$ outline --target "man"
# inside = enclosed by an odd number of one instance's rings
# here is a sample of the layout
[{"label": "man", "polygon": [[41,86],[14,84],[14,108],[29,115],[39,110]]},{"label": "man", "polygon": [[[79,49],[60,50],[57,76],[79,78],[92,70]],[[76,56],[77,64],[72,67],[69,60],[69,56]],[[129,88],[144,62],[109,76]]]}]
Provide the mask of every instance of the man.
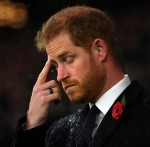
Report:
[{"label": "man", "polygon": [[[122,68],[117,60],[114,39],[114,28],[112,22],[104,12],[93,8],[82,6],[77,6],[64,9],[54,15],[46,22],[38,33],[36,39],[38,48],[43,51],[47,51],[48,59],[34,86],[28,111],[26,117],[20,120],[15,140],[15,147],[28,147],[32,146],[47,147],[84,147],[88,146],[99,147],[112,147],[149,146],[150,144],[150,97],[141,85],[136,81],[131,82],[129,76],[123,72]],[[48,111],[52,103],[62,100],[61,99],[60,89],[56,81],[46,81],[47,75],[52,65],[56,66],[57,70],[57,81],[62,83],[62,87],[68,96],[71,102],[78,103],[88,103],[82,111],[60,119],[51,124],[47,124]],[[91,118],[95,114],[96,114],[95,118]],[[88,109],[90,105],[91,110]]]}]

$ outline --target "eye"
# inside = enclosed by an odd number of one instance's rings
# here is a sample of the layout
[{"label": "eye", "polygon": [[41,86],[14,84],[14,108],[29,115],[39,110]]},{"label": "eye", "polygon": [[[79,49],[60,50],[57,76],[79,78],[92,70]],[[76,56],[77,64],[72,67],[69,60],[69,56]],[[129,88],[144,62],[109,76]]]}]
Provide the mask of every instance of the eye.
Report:
[{"label": "eye", "polygon": [[69,56],[67,57],[66,58],[66,63],[68,63],[68,64],[73,62],[74,61],[74,57],[73,56]]}]

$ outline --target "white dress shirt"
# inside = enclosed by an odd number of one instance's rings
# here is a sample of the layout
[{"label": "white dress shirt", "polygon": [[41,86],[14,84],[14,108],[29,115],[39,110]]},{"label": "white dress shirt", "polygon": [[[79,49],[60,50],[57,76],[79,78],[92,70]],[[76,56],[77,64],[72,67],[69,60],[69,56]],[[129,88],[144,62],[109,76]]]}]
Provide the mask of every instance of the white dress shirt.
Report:
[{"label": "white dress shirt", "polygon": [[[94,127],[92,136],[94,136],[101,122],[104,117],[115,101],[119,96],[128,86],[131,82],[131,81],[128,75],[126,75],[128,74],[124,75],[124,78],[116,84],[114,86],[101,96],[95,104],[99,109],[101,112],[101,113],[97,115],[95,123],[95,127]],[[94,104],[89,103],[90,107]]]}]

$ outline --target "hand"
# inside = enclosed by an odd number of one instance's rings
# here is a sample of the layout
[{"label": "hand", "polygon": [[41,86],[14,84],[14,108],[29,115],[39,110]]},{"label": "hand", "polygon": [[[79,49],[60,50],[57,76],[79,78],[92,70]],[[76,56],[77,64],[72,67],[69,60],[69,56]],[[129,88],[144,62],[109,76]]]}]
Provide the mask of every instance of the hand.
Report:
[{"label": "hand", "polygon": [[[59,86],[57,82],[53,80],[51,81],[46,82],[46,80],[49,70],[51,66],[51,62],[52,61],[48,60],[45,65],[43,69],[39,75],[39,76],[35,85],[33,89],[31,98],[29,106],[29,109],[27,113],[27,121],[25,125],[25,129],[30,129],[34,127],[36,127],[42,124],[47,120],[50,104],[54,101],[60,101],[61,97],[60,87]],[[54,93],[50,94],[49,88],[52,88],[53,92]]]}]

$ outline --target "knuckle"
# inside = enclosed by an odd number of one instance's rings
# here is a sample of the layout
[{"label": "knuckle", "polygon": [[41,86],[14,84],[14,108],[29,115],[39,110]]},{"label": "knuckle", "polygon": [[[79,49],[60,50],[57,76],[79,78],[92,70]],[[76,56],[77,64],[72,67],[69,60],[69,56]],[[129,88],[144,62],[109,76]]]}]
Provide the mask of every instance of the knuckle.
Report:
[{"label": "knuckle", "polygon": [[37,86],[33,88],[33,92],[37,93],[39,90],[39,86]]},{"label": "knuckle", "polygon": [[59,88],[56,87],[55,91],[56,93],[60,93],[61,92]]},{"label": "knuckle", "polygon": [[46,101],[46,96],[42,95],[40,97],[41,101]]},{"label": "knuckle", "polygon": [[55,86],[56,82],[55,80],[51,80],[50,82],[53,86],[54,84]]}]

